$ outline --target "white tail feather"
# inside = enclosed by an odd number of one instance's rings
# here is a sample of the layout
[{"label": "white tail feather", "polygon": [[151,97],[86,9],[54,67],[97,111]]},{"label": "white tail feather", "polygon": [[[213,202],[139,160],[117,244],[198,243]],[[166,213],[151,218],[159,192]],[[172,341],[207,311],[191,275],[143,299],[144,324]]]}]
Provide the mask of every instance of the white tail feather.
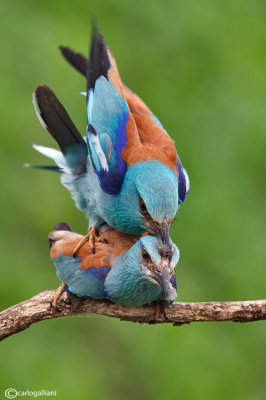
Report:
[{"label": "white tail feather", "polygon": [[39,145],[37,145],[33,143],[32,146],[35,150],[47,157],[53,159],[54,161],[58,166],[60,168],[65,172],[71,174],[72,172],[70,168],[68,166],[64,157],[61,152],[55,149]]},{"label": "white tail feather", "polygon": [[47,127],[41,116],[40,110],[36,99],[35,92],[33,92],[32,99],[35,111],[38,118],[42,126],[46,129],[47,129]]}]

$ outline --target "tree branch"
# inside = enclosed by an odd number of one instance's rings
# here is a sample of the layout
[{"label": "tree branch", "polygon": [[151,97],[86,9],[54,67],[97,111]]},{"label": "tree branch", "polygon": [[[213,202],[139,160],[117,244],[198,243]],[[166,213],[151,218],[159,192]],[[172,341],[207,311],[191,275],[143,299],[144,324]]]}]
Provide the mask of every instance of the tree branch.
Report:
[{"label": "tree branch", "polygon": [[54,290],[47,290],[38,294],[30,299],[13,306],[5,310],[0,313],[0,340],[26,329],[34,323],[44,320],[64,316],[76,315],[84,313],[93,313],[118,318],[125,321],[153,324],[158,323],[173,323],[175,326],[200,321],[223,321],[246,322],[266,319],[266,300],[222,302],[204,302],[186,303],[176,302],[173,307],[164,309],[163,307],[158,308],[153,304],[137,308],[133,307],[123,307],[106,300],[97,300],[85,298],[79,298],[71,294],[64,292],[58,302],[57,309],[51,306],[51,298],[54,293]]}]

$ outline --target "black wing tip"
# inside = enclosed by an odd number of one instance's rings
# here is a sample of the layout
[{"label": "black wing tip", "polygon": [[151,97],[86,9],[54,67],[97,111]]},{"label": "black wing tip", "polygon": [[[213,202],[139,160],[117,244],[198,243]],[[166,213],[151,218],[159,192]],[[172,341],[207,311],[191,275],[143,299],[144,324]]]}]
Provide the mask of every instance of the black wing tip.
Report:
[{"label": "black wing tip", "polygon": [[59,46],[58,47],[58,48],[62,56],[68,61],[69,57],[69,54],[74,53],[75,53],[71,48],[66,46],[61,45]]},{"label": "black wing tip", "polygon": [[92,29],[92,38],[89,55],[89,60],[87,68],[87,90],[94,89],[96,81],[100,76],[104,76],[108,80],[108,72],[111,66],[111,64],[108,53],[108,47],[105,41],[103,36],[100,32],[98,28],[97,24],[93,24]]},{"label": "black wing tip", "polygon": [[[105,52],[108,58],[108,59],[109,62],[109,57],[108,57],[107,52],[108,47],[103,35],[100,31],[97,24],[93,24],[92,29],[92,33],[91,46],[90,51],[92,51],[93,47],[94,46],[95,46],[97,50],[103,50],[103,52]],[[91,55],[90,53],[90,57],[91,59]]]},{"label": "black wing tip", "polygon": [[76,162],[84,172],[88,153],[87,146],[82,136],[74,124],[64,107],[58,99],[54,92],[46,85],[39,85],[34,92],[33,101],[37,115],[45,128],[57,142],[61,150],[64,155],[68,154],[70,147],[77,144],[81,145],[83,149],[83,156]]},{"label": "black wing tip", "polygon": [[60,51],[62,56],[66,59],[68,60],[68,58],[69,54],[73,53],[77,53],[69,47],[67,46],[59,45],[61,46],[58,46],[59,51]]},{"label": "black wing tip", "polygon": [[95,17],[93,17],[91,27],[92,25],[91,42],[89,53],[89,60],[86,59],[83,54],[76,52],[69,47],[62,45],[58,47],[61,54],[66,61],[67,61],[83,75],[87,76],[87,90],[94,89],[96,81],[100,76],[104,76],[108,80],[108,71],[111,65],[109,58],[108,51],[107,53],[108,47],[103,36],[100,32],[98,26],[97,21]]},{"label": "black wing tip", "polygon": [[47,85],[46,84],[42,84],[40,85],[39,85],[35,88],[33,93],[33,97],[37,103],[39,108],[39,102],[42,102],[45,98],[47,102],[47,98],[54,97],[52,98],[56,98],[56,96],[52,89]]},{"label": "black wing tip", "polygon": [[92,40],[92,44],[94,40],[98,39],[102,41],[107,48],[107,46],[103,36],[100,31],[98,25],[97,21],[93,20],[92,23],[92,31],[91,35],[92,39],[91,42]]},{"label": "black wing tip", "polygon": [[45,92],[48,92],[53,94],[54,96],[54,93],[51,88],[48,85],[44,84],[40,84],[42,85],[38,85],[34,90],[34,93],[35,95],[42,94]]},{"label": "black wing tip", "polygon": [[88,61],[84,55],[76,52],[69,47],[65,46],[59,46],[59,49],[63,58],[75,68],[83,75],[86,76],[87,67]]},{"label": "black wing tip", "polygon": [[100,33],[98,25],[98,21],[95,15],[94,14],[91,18],[91,37],[93,38],[95,34]]},{"label": "black wing tip", "polygon": [[67,225],[69,224],[63,221],[61,221],[57,223],[54,228],[54,231],[62,230],[66,231],[70,231],[71,233],[71,229],[69,225]]}]

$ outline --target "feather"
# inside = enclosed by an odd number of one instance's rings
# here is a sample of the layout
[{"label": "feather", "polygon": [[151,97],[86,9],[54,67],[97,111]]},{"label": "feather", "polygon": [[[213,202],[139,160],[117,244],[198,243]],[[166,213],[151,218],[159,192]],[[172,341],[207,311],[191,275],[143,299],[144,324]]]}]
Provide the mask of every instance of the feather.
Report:
[{"label": "feather", "polygon": [[54,228],[54,231],[60,230],[69,231],[71,232],[71,229],[69,225],[68,224],[68,223],[61,221],[57,223]]},{"label": "feather", "polygon": [[69,48],[65,46],[59,46],[59,49],[63,57],[71,64],[82,74],[85,76],[86,76],[88,60],[80,53],[75,52]]},{"label": "feather", "polygon": [[33,101],[38,117],[42,124],[51,135],[57,142],[62,152],[65,157],[70,168],[74,169],[78,173],[82,173],[86,171],[86,165],[88,153],[86,143],[81,135],[73,123],[63,106],[56,97],[52,90],[47,85],[37,86],[33,95]]},{"label": "feather", "polygon": [[39,145],[32,143],[32,146],[35,150],[49,158],[53,159],[56,163],[62,163],[62,165],[65,161],[63,156],[58,150],[51,148],[45,146]]},{"label": "feather", "polygon": [[61,152],[55,149],[39,145],[32,143],[32,147],[37,151],[47,157],[52,159],[58,166],[58,167],[62,169],[66,172],[71,172],[69,167],[68,167],[65,159]]},{"label": "feather", "polygon": [[[87,65],[87,118],[88,122],[87,131],[87,142],[92,161],[102,189],[105,193],[114,195],[119,193],[121,189],[125,174],[127,170],[126,164],[122,157],[122,151],[126,147],[127,139],[126,127],[129,116],[129,112],[127,104],[119,88],[121,81],[114,61],[111,56],[103,37],[95,27],[93,35],[90,53],[90,59]],[[73,52],[68,52],[73,60]]]},{"label": "feather", "polygon": [[26,168],[40,169],[52,171],[59,172],[61,171],[59,167],[57,166],[36,165],[27,163],[26,162],[23,166]]},{"label": "feather", "polygon": [[102,76],[108,79],[108,72],[111,67],[109,57],[107,51],[107,47],[103,37],[99,32],[96,26],[93,29],[92,42],[90,50],[89,62],[88,60],[87,65],[87,69],[86,73],[87,81],[87,93],[91,89],[95,89],[95,84],[98,78]]},{"label": "feather", "polygon": [[[126,85],[120,79],[116,64],[102,36],[96,29],[92,42],[94,50],[97,43],[100,44],[102,51],[98,50],[98,54],[104,54],[104,58],[109,57],[110,68],[107,74],[109,80],[115,89],[125,100],[129,109],[129,119],[133,116],[131,123],[127,127],[127,147],[123,154],[123,160],[127,163],[127,168],[131,165],[139,161],[147,159],[158,159],[178,174],[177,161],[177,154],[174,141],[170,137],[159,120],[139,97]],[[65,59],[75,68],[81,70],[77,66],[82,59],[83,66],[87,62],[87,66],[90,62],[83,56],[66,47],[65,48],[66,54],[64,54]],[[88,116],[91,117],[92,113],[93,95],[96,91],[89,90],[88,93],[88,109],[87,107]]]},{"label": "feather", "polygon": [[70,146],[76,144],[81,144],[86,150],[86,145],[83,138],[77,129],[68,115],[65,109],[62,105],[58,100],[52,90],[46,85],[42,85],[37,87],[33,95],[34,100],[34,104],[38,106],[38,110],[47,130],[57,142],[63,154],[66,154]]},{"label": "feather", "polygon": [[180,160],[178,160],[177,165],[179,173],[178,189],[179,197],[179,203],[184,203],[186,200],[190,187],[190,183],[189,178],[187,172],[183,166]]}]

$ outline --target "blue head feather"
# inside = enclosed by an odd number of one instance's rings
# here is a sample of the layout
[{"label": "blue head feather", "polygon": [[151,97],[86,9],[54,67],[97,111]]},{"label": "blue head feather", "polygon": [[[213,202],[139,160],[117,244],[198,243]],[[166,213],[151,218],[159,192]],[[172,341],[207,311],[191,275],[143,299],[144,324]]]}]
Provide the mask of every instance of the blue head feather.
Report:
[{"label": "blue head feather", "polygon": [[130,166],[125,177],[121,190],[115,201],[115,205],[111,209],[109,203],[101,204],[103,211],[103,219],[108,222],[111,226],[123,231],[134,234],[146,232],[155,232],[151,222],[147,221],[141,211],[139,203],[140,197],[144,202],[151,221],[160,224],[165,220],[171,223],[179,207],[178,198],[178,179],[175,173],[169,168],[159,161],[151,160],[152,161],[139,162]]},{"label": "blue head feather", "polygon": [[[113,262],[111,271],[106,278],[105,285],[105,289],[110,299],[115,302],[127,306],[140,306],[155,301],[163,301],[166,305],[171,306],[177,294],[176,289],[173,285],[174,281],[173,276],[168,278],[168,290],[166,295],[164,289],[155,279],[153,270],[159,269],[162,262],[162,257],[160,254],[160,243],[156,237],[150,236],[144,236],[130,249],[116,258]],[[172,272],[179,258],[179,251],[173,243],[172,248],[172,260],[167,268]],[[143,247],[150,257],[149,268],[142,255]]]}]

